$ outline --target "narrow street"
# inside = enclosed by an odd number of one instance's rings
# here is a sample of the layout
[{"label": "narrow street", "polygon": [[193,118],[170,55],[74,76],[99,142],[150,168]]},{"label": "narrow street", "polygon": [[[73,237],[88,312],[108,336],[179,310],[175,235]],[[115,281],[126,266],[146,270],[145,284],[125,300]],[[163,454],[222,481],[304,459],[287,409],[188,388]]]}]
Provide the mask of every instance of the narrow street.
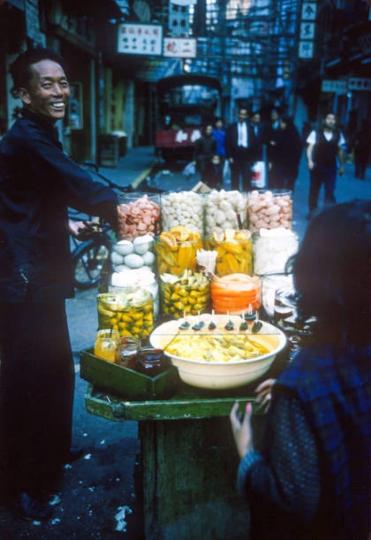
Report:
[{"label": "narrow street", "polygon": [[[54,517],[46,523],[22,521],[14,518],[5,508],[0,508],[0,540],[32,539],[37,540],[55,540],[63,538],[90,539],[114,539],[139,540],[143,538],[143,521],[141,513],[140,490],[136,475],[139,448],[137,436],[139,427],[135,421],[113,422],[88,414],[85,409],[84,400],[87,384],[79,375],[79,351],[92,346],[97,326],[96,299],[96,289],[77,293],[75,298],[67,301],[68,319],[75,364],[76,378],[75,421],[74,425],[75,445],[86,447],[86,456],[79,462],[66,466],[60,489],[56,494]],[[371,170],[369,169],[365,182],[353,178],[353,166],[348,163],[344,177],[338,179],[337,196],[340,203],[356,198],[371,199]],[[306,164],[303,159],[294,197],[294,228],[301,238],[306,228],[308,177]],[[193,180],[184,178],[180,172],[170,172],[157,172],[157,185],[166,190],[189,189],[193,184]],[[134,158],[123,160],[121,168],[104,170],[106,175],[118,181],[126,177],[125,166],[129,172]],[[148,148],[146,154],[150,160],[152,154]]]}]

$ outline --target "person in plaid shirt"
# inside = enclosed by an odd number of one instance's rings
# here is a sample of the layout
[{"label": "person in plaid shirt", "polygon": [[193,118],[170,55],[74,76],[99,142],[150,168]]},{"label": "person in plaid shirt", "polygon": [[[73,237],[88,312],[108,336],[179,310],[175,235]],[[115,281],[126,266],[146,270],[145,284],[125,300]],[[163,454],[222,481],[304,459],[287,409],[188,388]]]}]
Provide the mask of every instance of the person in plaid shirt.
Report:
[{"label": "person in plaid shirt", "polygon": [[251,539],[371,540],[371,352],[370,339],[371,317],[370,313],[371,299],[371,201],[354,201],[335,206],[323,212],[312,221],[293,264],[300,313],[304,318],[315,317],[316,323],[311,342],[300,351],[289,366],[274,383],[260,384],[261,400],[271,397],[265,436],[259,451],[255,448],[251,426],[251,405],[247,405],[244,417],[240,419],[237,403],[232,409],[231,422],[236,444],[241,460],[238,473],[238,488],[248,498],[251,514]]}]

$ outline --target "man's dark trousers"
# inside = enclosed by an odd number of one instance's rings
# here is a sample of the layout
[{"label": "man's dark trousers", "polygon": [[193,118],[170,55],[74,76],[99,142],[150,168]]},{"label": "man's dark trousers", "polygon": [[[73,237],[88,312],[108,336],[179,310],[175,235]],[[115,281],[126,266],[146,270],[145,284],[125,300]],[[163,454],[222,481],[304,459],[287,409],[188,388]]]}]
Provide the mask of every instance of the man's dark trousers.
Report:
[{"label": "man's dark trousers", "polygon": [[322,185],[324,186],[325,194],[325,204],[332,204],[336,203],[335,195],[334,195],[337,171],[336,166],[325,166],[315,166],[310,172],[310,182],[309,205],[309,210],[314,210],[317,208],[319,193]]},{"label": "man's dark trousers", "polygon": [[41,302],[0,303],[1,378],[0,383],[0,442],[2,458],[6,468],[5,475],[13,480],[6,487],[7,491],[34,491],[39,488],[49,489],[49,483],[58,479],[59,468],[65,460],[71,444],[72,410],[74,386],[74,369],[69,339],[64,299]]},{"label": "man's dark trousers", "polygon": [[231,188],[234,190],[240,190],[240,177],[242,181],[241,189],[246,191],[250,189],[251,185],[251,169],[250,154],[248,149],[242,148],[238,148],[233,159],[233,163],[231,163]]}]

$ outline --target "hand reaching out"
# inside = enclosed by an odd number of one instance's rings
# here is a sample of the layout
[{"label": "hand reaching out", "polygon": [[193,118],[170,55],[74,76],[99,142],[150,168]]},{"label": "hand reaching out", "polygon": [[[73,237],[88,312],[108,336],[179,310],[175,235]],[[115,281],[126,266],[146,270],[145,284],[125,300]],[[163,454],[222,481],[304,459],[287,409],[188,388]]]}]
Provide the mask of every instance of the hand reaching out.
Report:
[{"label": "hand reaching out", "polygon": [[253,439],[251,422],[252,410],[252,405],[249,401],[246,405],[245,414],[241,417],[239,410],[239,405],[237,401],[233,407],[230,414],[230,419],[232,430],[238,453],[241,459],[245,456],[245,454],[253,449]]},{"label": "hand reaching out", "polygon": [[263,406],[265,412],[267,412],[269,408],[271,403],[272,391],[273,386],[277,379],[267,379],[258,385],[255,391],[257,395],[256,399],[257,403]]}]

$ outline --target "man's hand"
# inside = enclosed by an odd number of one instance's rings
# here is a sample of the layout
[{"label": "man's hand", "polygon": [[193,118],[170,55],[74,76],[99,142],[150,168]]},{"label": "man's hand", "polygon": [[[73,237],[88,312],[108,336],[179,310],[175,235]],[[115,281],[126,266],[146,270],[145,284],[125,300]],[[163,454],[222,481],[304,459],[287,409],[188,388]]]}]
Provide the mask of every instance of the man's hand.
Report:
[{"label": "man's hand", "polygon": [[85,230],[86,230],[86,222],[82,221],[80,221],[68,220],[68,230],[71,235],[78,237],[81,232]]},{"label": "man's hand", "polygon": [[228,158],[230,164],[233,164],[234,160],[234,159],[230,157],[231,158]]},{"label": "man's hand", "polygon": [[253,439],[251,423],[252,409],[251,403],[246,403],[245,414],[242,418],[239,412],[239,404],[236,402],[233,407],[230,414],[230,419],[232,430],[238,453],[241,459],[245,456],[247,452],[253,450]]},{"label": "man's hand", "polygon": [[308,160],[308,166],[309,170],[312,170],[314,167],[314,162],[312,160]]},{"label": "man's hand", "polygon": [[83,240],[93,233],[100,231],[100,227],[98,223],[85,221],[80,221],[68,220],[68,227],[69,233],[79,239]]}]

